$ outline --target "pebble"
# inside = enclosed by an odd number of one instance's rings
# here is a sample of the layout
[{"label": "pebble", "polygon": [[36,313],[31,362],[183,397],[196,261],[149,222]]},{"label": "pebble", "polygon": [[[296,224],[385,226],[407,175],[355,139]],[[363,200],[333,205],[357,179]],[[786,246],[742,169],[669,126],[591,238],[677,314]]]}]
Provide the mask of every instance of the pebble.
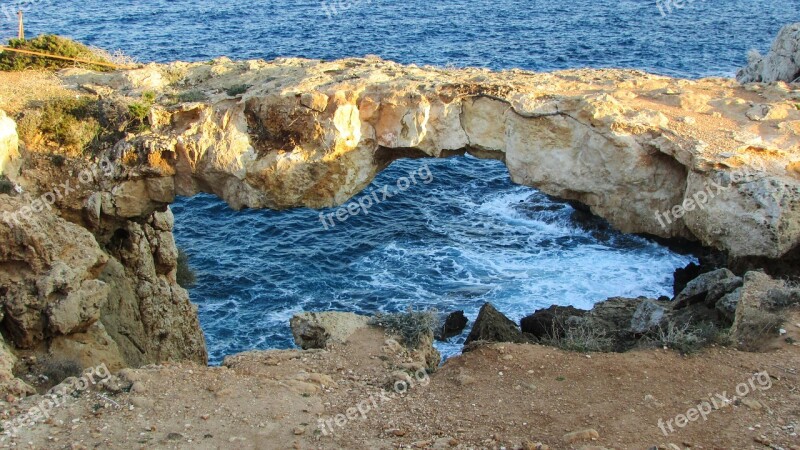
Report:
[{"label": "pebble", "polygon": [[563,440],[567,443],[572,444],[578,442],[599,439],[599,434],[596,430],[592,429],[585,429],[568,433],[563,436]]}]

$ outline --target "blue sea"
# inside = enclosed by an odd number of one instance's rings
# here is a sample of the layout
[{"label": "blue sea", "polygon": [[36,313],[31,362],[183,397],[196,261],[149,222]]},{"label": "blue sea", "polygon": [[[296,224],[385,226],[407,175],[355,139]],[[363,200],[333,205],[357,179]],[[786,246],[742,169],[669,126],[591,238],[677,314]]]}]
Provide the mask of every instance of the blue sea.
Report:
[{"label": "blue sea", "polygon": [[[430,170],[432,182],[416,184],[364,213],[325,229],[316,210],[235,212],[209,194],[180,200],[174,204],[176,242],[188,253],[199,280],[189,293],[199,309],[212,363],[219,363],[224,355],[252,349],[287,348],[293,345],[287,320],[297,311],[334,310],[364,312],[433,308],[446,312],[462,308],[472,320],[483,303],[491,302],[514,320],[552,303],[586,308],[610,296],[670,295],[673,270],[693,260],[644,238],[623,235],[597,225],[585,227],[573,218],[574,209],[531,188],[513,185],[502,163],[463,157],[444,160],[406,160],[395,162],[375,180],[366,193],[393,186],[411,171]],[[157,0],[140,2],[27,0],[0,3],[0,35],[14,36],[17,27],[8,13],[23,7],[28,34],[58,33],[110,50],[119,49],[141,61],[204,60],[224,55],[236,59],[290,56],[325,59],[372,54],[405,63],[460,67],[517,68],[542,71],[581,67],[626,67],[680,77],[733,76],[752,47],[764,53],[782,25],[800,20],[800,0],[683,0],[681,9],[672,1],[593,0],[397,1],[376,0],[312,1],[241,1]],[[439,346],[446,355],[458,353],[463,335]]]}]

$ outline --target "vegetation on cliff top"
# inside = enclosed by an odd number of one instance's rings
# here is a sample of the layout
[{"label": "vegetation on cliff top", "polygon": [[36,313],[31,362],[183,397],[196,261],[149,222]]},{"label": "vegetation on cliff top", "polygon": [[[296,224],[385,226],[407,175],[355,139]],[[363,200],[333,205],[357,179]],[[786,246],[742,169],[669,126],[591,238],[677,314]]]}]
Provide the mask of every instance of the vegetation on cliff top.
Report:
[{"label": "vegetation on cliff top", "polygon": [[17,117],[18,133],[25,145],[34,150],[59,149],[59,153],[68,155],[85,154],[96,154],[111,147],[125,137],[126,133],[147,131],[149,124],[148,116],[156,94],[145,92],[140,101],[132,102],[128,99],[114,97],[100,98],[94,96],[58,97],[47,100],[41,105],[25,111]]},{"label": "vegetation on cliff top", "polygon": [[[8,47],[16,49],[45,53],[62,57],[82,59],[105,64],[114,64],[113,57],[101,50],[92,48],[64,37],[53,35],[41,35],[29,40],[13,39],[9,40]],[[5,51],[0,54],[0,70],[15,71],[34,69],[56,70],[70,67],[81,66],[102,71],[113,70],[109,67],[75,62],[13,52]]]}]

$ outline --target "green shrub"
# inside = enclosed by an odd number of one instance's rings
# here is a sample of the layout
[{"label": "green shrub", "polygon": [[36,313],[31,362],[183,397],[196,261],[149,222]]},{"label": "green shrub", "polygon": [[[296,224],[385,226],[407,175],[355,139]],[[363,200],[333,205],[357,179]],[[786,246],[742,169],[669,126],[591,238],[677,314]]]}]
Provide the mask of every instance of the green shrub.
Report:
[{"label": "green shrub", "polygon": [[207,100],[207,95],[203,92],[199,90],[191,90],[189,91],[183,92],[177,95],[177,101],[181,103],[185,103],[202,102]]},{"label": "green shrub", "polygon": [[[24,50],[40,52],[70,58],[76,58],[105,63],[109,63],[109,61],[93,52],[89,47],[64,37],[53,35],[41,35],[29,40],[9,39],[8,47]],[[94,69],[108,71],[112,68],[100,66],[37,56],[5,51],[0,54],[0,70],[15,71],[30,69],[50,69],[55,70],[80,65]]]},{"label": "green shrub", "polygon": [[225,91],[228,96],[235,97],[243,94],[252,86],[244,84],[238,84],[240,85],[235,85],[228,88]]},{"label": "green shrub", "polygon": [[155,102],[155,93],[151,91],[147,91],[142,94],[142,102],[135,102],[128,105],[128,111],[131,117],[130,117],[136,130],[140,132],[146,130],[149,126],[148,117],[150,110]]},{"label": "green shrub", "polygon": [[194,271],[190,266],[188,256],[182,249],[178,249],[177,265],[176,276],[177,282],[181,287],[186,288],[193,286],[196,282],[196,275]]},{"label": "green shrub", "polygon": [[90,97],[61,97],[53,100],[45,104],[40,117],[39,130],[52,141],[60,146],[82,150],[100,134],[100,126],[96,118],[97,114],[97,99]]},{"label": "green shrub", "polygon": [[420,311],[414,311],[410,306],[405,313],[377,313],[369,320],[369,324],[385,328],[389,333],[400,337],[407,348],[417,348],[426,337],[432,336],[438,323],[438,314],[436,310]]}]

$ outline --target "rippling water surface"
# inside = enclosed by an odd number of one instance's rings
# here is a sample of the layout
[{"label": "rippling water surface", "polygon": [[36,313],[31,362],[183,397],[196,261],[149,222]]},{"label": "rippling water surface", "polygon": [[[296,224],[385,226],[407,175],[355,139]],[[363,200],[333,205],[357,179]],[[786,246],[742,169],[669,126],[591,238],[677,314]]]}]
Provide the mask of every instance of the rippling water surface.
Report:
[{"label": "rippling water surface", "polygon": [[[570,304],[585,308],[607,297],[670,294],[671,271],[691,260],[644,239],[577,227],[569,206],[550,200],[534,189],[512,185],[502,164],[468,157],[448,160],[395,162],[368,190],[378,188],[427,163],[435,179],[431,184],[422,184],[326,232],[315,210],[234,212],[209,195],[179,200],[174,206],[177,243],[187,251],[200,281],[191,291],[207,337],[212,363],[239,350],[291,347],[288,318],[300,310],[336,310],[366,312],[403,310],[407,306],[465,309],[472,320],[483,302],[491,301],[514,319],[550,304]],[[547,70],[580,67],[630,67],[681,77],[730,76],[745,63],[745,52],[754,47],[764,52],[782,24],[800,21],[800,0],[683,0],[684,7],[662,16],[654,0],[575,0],[419,1],[355,0],[332,4],[340,13],[328,17],[321,1],[245,1],[155,0],[139,2],[116,0],[65,1],[33,0],[25,3],[28,33],[55,32],[105,48],[120,49],[142,61],[201,60],[224,55],[238,59],[295,56],[326,59],[373,54],[405,63]],[[0,35],[14,35],[16,27],[0,13]],[[463,336],[441,346],[447,355],[457,351]]]}]

